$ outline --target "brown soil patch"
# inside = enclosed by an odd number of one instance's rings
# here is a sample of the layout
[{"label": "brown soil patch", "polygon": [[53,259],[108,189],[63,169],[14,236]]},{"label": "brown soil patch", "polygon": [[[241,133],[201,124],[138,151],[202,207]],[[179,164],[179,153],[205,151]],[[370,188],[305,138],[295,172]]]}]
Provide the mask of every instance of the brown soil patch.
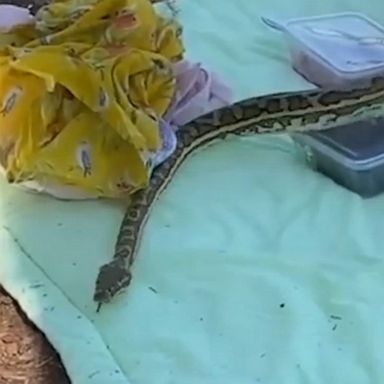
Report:
[{"label": "brown soil patch", "polygon": [[16,302],[0,287],[0,384],[70,384],[70,381],[60,360],[58,355],[42,333],[27,319]]}]

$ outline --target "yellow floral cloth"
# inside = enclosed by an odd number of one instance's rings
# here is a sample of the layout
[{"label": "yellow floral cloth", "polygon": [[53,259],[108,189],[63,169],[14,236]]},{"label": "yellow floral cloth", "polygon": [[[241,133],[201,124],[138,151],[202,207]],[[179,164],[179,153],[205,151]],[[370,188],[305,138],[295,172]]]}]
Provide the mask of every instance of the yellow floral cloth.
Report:
[{"label": "yellow floral cloth", "polygon": [[180,25],[157,14],[149,0],[69,0],[54,2],[37,12],[35,24],[16,27],[6,34],[0,34],[0,162],[9,183],[20,183],[33,180],[41,184],[53,183],[57,185],[77,187],[93,196],[104,197],[121,197],[145,186],[149,180],[152,166],[150,157],[161,147],[161,137],[159,131],[159,120],[167,111],[175,92],[175,79],[171,64],[181,59],[184,52]]}]

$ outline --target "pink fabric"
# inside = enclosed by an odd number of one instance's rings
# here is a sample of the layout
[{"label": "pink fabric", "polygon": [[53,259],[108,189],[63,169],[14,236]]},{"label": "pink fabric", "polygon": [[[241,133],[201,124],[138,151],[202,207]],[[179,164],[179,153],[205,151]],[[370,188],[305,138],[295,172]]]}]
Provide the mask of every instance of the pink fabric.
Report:
[{"label": "pink fabric", "polygon": [[193,64],[186,60],[184,60],[174,65],[177,81],[177,89],[175,97],[165,117],[165,120],[178,127],[187,123],[204,114],[227,105],[231,104],[233,95],[231,89],[224,84],[214,72],[210,72],[203,68],[200,63]]},{"label": "pink fabric", "polygon": [[168,122],[164,120],[160,120],[160,131],[162,146],[154,155],[152,158],[152,163],[153,167],[155,167],[166,160],[173,153],[176,148],[177,142],[176,134],[175,133],[176,127],[173,126]]},{"label": "pink fabric", "polygon": [[164,119],[160,121],[160,128],[162,139],[162,148],[154,155],[152,159],[154,167],[165,161],[175,150],[177,143],[175,131],[179,128],[198,117],[213,110],[218,109],[231,103],[232,97],[232,92],[225,84],[221,82],[217,75],[204,69],[199,63],[193,64],[185,60],[174,65],[177,82],[175,97]]},{"label": "pink fabric", "polygon": [[16,25],[20,25],[34,23],[34,17],[30,13],[28,9],[8,4],[0,4],[0,32],[8,32],[12,27]]}]

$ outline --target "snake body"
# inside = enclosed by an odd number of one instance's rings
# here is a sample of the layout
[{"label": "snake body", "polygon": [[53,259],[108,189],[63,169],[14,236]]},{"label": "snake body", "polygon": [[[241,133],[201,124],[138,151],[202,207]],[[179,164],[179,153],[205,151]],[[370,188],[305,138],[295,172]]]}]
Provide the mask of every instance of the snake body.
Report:
[{"label": "snake body", "polygon": [[124,216],[117,239],[113,260],[101,267],[97,278],[94,299],[99,304],[98,311],[102,304],[110,302],[114,296],[129,285],[131,280],[131,269],[141,238],[144,226],[154,203],[166,187],[181,164],[190,154],[230,135],[240,135],[274,133],[288,133],[328,129],[356,121],[384,116],[384,78],[374,78],[368,87],[349,90],[315,90],[273,94],[247,99],[207,114],[180,128],[177,132],[177,146],[173,154],[153,171],[149,185],[135,194]]}]

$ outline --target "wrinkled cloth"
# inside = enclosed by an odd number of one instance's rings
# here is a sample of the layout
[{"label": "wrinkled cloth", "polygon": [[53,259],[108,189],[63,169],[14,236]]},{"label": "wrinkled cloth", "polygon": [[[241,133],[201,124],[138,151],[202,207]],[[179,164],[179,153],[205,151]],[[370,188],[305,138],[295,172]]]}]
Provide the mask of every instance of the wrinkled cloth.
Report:
[{"label": "wrinkled cloth", "polygon": [[176,147],[177,141],[175,131],[196,118],[211,111],[231,104],[233,100],[233,92],[219,77],[216,73],[207,70],[199,63],[194,64],[185,59],[174,64],[173,67],[176,78],[176,88],[172,102],[160,125],[162,144],[162,148],[153,156],[154,166],[158,165],[172,155]]},{"label": "wrinkled cloth", "polygon": [[146,0],[71,0],[64,2],[55,2],[37,12],[35,25],[25,25],[12,28],[9,32],[0,34],[0,164],[4,169],[7,180],[12,183],[36,183],[40,186],[61,186],[65,189],[73,187],[90,196],[117,197],[133,192],[147,185],[154,165],[153,156],[162,148],[160,121],[166,112],[174,95],[176,83],[172,65],[183,57],[184,49],[181,37],[181,28],[176,21],[167,20],[156,13],[151,3]]},{"label": "wrinkled cloth", "polygon": [[171,125],[167,120],[161,119],[160,122],[160,128],[161,142],[162,144],[160,150],[153,155],[152,159],[154,168],[155,167],[163,162],[172,155],[176,148],[177,144],[177,140],[175,132],[177,127]]},{"label": "wrinkled cloth", "polygon": [[9,32],[10,29],[17,25],[26,25],[34,23],[34,17],[30,13],[28,9],[9,4],[0,4],[0,33]]},{"label": "wrinkled cloth", "polygon": [[170,107],[166,114],[165,119],[175,126],[180,126],[185,124],[204,114],[232,103],[233,97],[232,91],[219,77],[215,72],[211,72],[202,67],[201,63],[192,63],[187,60],[181,60],[174,64],[174,69],[176,77],[176,91]]}]

